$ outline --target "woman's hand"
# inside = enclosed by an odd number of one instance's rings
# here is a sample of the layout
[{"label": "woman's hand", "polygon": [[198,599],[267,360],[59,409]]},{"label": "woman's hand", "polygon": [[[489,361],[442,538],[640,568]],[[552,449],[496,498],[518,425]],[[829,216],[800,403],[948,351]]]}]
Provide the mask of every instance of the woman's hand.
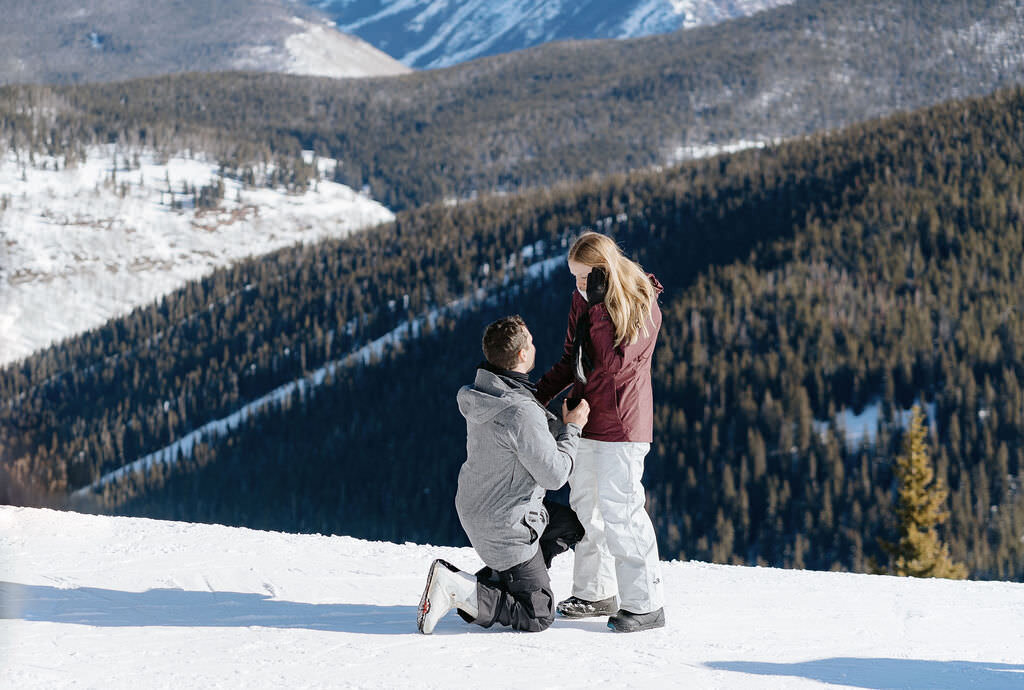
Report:
[{"label": "woman's hand", "polygon": [[586,298],[589,306],[593,306],[604,301],[607,293],[608,284],[607,273],[602,267],[594,267],[587,276],[586,293]]}]

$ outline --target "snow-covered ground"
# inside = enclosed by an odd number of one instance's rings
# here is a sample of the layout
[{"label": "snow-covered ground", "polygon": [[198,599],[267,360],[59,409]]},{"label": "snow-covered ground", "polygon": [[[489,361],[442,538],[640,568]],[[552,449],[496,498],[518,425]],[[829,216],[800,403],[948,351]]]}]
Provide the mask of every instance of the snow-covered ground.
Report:
[{"label": "snow-covered ground", "polygon": [[[9,154],[0,159],[0,290],[0,365],[8,363],[62,338],[98,326],[212,271],[245,257],[262,254],[300,242],[313,242],[392,220],[393,214],[380,204],[343,185],[322,180],[299,195],[264,187],[246,187],[235,179],[224,178],[224,198],[214,210],[194,209],[191,195],[181,194],[184,184],[198,188],[218,180],[217,164],[200,155],[159,160],[152,152],[122,154],[109,147],[89,150],[85,162],[67,168],[62,161],[37,157],[30,163]],[[323,170],[333,166],[333,161],[320,160]]]},{"label": "snow-covered ground", "polygon": [[[603,619],[557,620],[547,632],[532,634],[470,626],[451,613],[430,637],[416,632],[415,611],[429,564],[438,556],[469,570],[481,565],[472,549],[360,541],[352,538],[272,533],[219,526],[93,516],[0,506],[0,687],[9,688],[382,688],[804,688],[830,686],[866,688],[1024,688],[1024,583],[961,582],[673,562],[663,563],[667,603],[667,628],[621,636],[607,631]],[[557,598],[569,595],[572,553],[555,558],[551,577]]]}]

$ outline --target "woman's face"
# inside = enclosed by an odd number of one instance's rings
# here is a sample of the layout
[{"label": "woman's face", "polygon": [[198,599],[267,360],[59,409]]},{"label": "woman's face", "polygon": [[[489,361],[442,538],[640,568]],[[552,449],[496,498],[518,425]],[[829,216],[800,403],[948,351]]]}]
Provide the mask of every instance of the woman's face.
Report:
[{"label": "woman's face", "polygon": [[569,270],[575,279],[577,287],[581,293],[586,294],[587,282],[587,277],[593,268],[586,265],[569,259],[568,264]]}]

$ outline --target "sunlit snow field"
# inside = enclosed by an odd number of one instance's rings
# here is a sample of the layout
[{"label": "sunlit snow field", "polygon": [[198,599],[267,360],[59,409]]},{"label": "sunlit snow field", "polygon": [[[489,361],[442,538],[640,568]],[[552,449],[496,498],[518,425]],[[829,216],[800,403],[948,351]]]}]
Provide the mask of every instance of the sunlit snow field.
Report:
[{"label": "sunlit snow field", "polygon": [[[263,254],[287,246],[336,237],[393,219],[393,214],[381,204],[343,185],[321,180],[299,195],[264,187],[245,187],[235,179],[224,177],[225,196],[215,210],[194,209],[191,194],[182,194],[184,186],[199,188],[218,179],[218,164],[201,155],[175,157],[161,162],[153,152],[121,153],[109,147],[89,149],[86,161],[71,167],[49,157],[18,161],[12,153],[0,160],[0,225],[0,365],[18,359],[54,341],[100,325],[212,271],[247,256]],[[334,161],[320,160],[321,170],[333,167]]]},{"label": "sunlit snow field", "polygon": [[[469,570],[481,565],[472,549],[362,541],[347,537],[281,534],[218,526],[94,516],[0,506],[0,687],[9,688],[423,688],[888,688],[1024,688],[1024,583],[930,580],[677,562],[663,562],[668,624],[664,629],[626,635],[609,632],[603,619],[559,620],[546,632],[534,634],[468,625],[452,613],[427,637],[416,632],[415,611],[429,564],[438,556]],[[572,552],[555,558],[552,575],[556,597],[570,595]]]}]

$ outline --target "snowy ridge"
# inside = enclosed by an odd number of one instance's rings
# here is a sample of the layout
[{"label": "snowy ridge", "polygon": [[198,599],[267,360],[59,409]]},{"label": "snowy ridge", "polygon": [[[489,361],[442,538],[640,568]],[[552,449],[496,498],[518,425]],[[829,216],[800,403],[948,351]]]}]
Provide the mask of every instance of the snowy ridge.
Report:
[{"label": "snowy ridge", "polygon": [[[442,316],[456,315],[481,304],[489,297],[487,291],[479,290],[476,294],[456,301],[442,308],[436,309],[411,321],[404,322],[390,331],[342,358],[326,364],[306,376],[278,387],[223,418],[209,422],[178,439],[169,445],[104,475],[91,484],[74,492],[72,496],[81,497],[100,490],[108,484],[128,478],[137,473],[149,471],[157,462],[171,468],[182,458],[191,457],[195,444],[204,440],[228,435],[251,417],[255,416],[271,406],[291,400],[295,394],[302,396],[336,377],[347,367],[359,364],[366,365],[383,356],[387,350],[410,338],[418,337],[425,327],[433,328]],[[565,253],[524,266],[524,275],[530,281],[548,275],[565,262]],[[521,252],[522,260],[528,261],[541,251],[531,245]],[[491,271],[490,266],[485,264],[480,271],[485,275]],[[505,286],[510,281],[506,274]]]},{"label": "snowy ridge", "polygon": [[[219,174],[218,165],[201,154],[162,159],[152,151],[122,152],[111,146],[86,151],[86,160],[70,167],[65,160],[37,156],[28,161],[9,151],[0,161],[0,365],[9,363],[55,341],[98,326],[212,271],[249,256],[266,253],[300,242],[313,242],[387,222],[395,217],[387,208],[343,185],[321,179],[301,194],[247,184]],[[221,182],[225,193],[214,209],[197,209],[187,187],[196,189]],[[321,174],[332,168],[334,161],[318,160]]]},{"label": "snowy ridge", "polygon": [[[472,549],[363,541],[347,537],[283,534],[220,526],[95,516],[0,505],[0,687],[33,690],[37,688],[355,688],[792,688],[859,687],[1020,689],[1024,682],[1024,583],[931,580],[676,562],[663,562],[667,625],[661,630],[619,636],[607,631],[603,619],[557,620],[549,630],[535,635],[469,625],[451,612],[428,638],[415,631],[415,610],[431,560],[441,557],[468,571],[482,565]],[[557,599],[570,595],[572,552],[554,559],[551,586]]]},{"label": "snowy ridge", "polygon": [[411,69],[357,37],[340,33],[332,25],[317,24],[295,17],[293,21],[301,30],[285,39],[284,44],[288,57],[282,71],[293,74],[341,78],[387,76],[409,73]]},{"label": "snowy ridge", "polygon": [[291,17],[290,22],[296,30],[279,43],[268,42],[242,46],[236,50],[231,60],[231,68],[241,70],[270,71],[301,75],[335,78],[352,78],[395,75],[408,73],[413,70],[357,37],[340,33],[330,24],[315,23],[298,17]]},{"label": "snowy ridge", "polygon": [[602,38],[632,38],[710,24],[789,4],[794,0],[626,0],[622,2],[551,0],[466,0],[456,3],[439,0],[321,0],[313,4],[334,18],[340,31],[358,35],[407,65],[419,68],[440,68],[484,56],[513,51],[556,40]]},{"label": "snowy ridge", "polygon": [[339,33],[331,20],[297,0],[219,0],[215,2],[149,2],[145,0],[10,0],[3,5],[4,22],[0,23],[0,84],[103,82],[186,72],[212,72],[242,69],[264,72],[281,72],[339,78],[400,74],[410,69],[385,53],[356,38]]}]

